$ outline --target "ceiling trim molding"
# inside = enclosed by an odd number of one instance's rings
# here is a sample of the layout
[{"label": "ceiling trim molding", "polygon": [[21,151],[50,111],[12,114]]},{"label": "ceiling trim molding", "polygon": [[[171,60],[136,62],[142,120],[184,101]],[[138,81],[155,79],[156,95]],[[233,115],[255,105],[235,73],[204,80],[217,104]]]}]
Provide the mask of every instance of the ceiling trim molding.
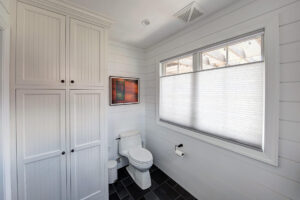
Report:
[{"label": "ceiling trim molding", "polygon": [[67,15],[71,17],[78,19],[86,20],[96,25],[108,28],[113,24],[113,20],[108,17],[90,10],[74,3],[68,2],[70,1],[60,0],[61,1],[55,0],[19,0],[17,1],[33,5],[41,8],[48,9],[52,11]]}]

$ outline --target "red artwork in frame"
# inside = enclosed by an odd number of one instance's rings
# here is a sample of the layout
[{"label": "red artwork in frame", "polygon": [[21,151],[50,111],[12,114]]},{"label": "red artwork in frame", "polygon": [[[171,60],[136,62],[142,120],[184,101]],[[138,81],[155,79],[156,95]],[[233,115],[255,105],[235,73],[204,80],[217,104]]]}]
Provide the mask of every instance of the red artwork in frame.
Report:
[{"label": "red artwork in frame", "polygon": [[109,79],[110,83],[110,105],[120,105],[135,104],[139,103],[139,78],[119,77],[115,77],[111,76]]}]

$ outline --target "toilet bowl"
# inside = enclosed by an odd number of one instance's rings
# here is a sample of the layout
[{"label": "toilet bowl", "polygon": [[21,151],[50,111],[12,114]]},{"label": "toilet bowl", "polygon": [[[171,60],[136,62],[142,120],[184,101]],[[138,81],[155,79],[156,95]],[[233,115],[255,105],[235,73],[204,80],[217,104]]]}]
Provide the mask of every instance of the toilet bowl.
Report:
[{"label": "toilet bowl", "polygon": [[127,157],[129,162],[129,166],[127,167],[126,168],[128,172],[132,178],[139,187],[144,190],[150,187],[151,187],[151,180],[149,170],[150,168],[153,164],[153,157],[150,151],[142,147],[142,144],[141,137],[138,131],[131,131],[129,132],[121,133],[120,136],[119,147],[119,151],[120,155]]}]

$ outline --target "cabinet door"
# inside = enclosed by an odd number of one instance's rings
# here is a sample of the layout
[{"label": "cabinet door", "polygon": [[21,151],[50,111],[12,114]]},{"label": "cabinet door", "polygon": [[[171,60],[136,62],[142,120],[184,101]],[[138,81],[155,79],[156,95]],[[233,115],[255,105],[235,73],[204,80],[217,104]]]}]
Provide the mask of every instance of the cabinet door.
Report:
[{"label": "cabinet door", "polygon": [[106,189],[105,184],[107,180],[107,170],[105,166],[107,159],[104,154],[105,149],[104,128],[104,106],[103,97],[104,93],[102,91],[88,90],[72,90],[70,94],[70,115],[71,149],[75,151],[71,155],[71,200],[98,200],[104,198]]},{"label": "cabinet door", "polygon": [[70,86],[103,86],[104,82],[104,29],[96,26],[73,19],[71,19],[70,30]]},{"label": "cabinet door", "polygon": [[65,17],[61,15],[46,10],[31,6],[22,3],[18,3],[17,16],[17,38],[16,71],[16,83],[22,85],[37,85],[41,86],[58,85],[66,85],[61,81],[65,79]]},{"label": "cabinet door", "polygon": [[17,156],[18,182],[18,186],[19,200],[66,200],[66,154],[64,154],[65,148],[65,91],[61,90],[19,90],[17,93]]}]

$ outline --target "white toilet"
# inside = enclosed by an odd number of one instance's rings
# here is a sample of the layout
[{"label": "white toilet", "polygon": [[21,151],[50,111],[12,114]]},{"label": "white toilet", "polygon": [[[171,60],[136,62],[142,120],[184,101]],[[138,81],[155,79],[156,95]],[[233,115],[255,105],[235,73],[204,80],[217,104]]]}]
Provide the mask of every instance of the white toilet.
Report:
[{"label": "white toilet", "polygon": [[135,182],[140,188],[144,190],[150,187],[151,185],[151,180],[149,170],[153,163],[153,157],[150,151],[142,147],[142,143],[141,136],[138,131],[132,131],[128,132],[120,133],[119,150],[120,155],[127,157],[129,161],[129,166],[127,167],[126,168],[128,172]]}]

